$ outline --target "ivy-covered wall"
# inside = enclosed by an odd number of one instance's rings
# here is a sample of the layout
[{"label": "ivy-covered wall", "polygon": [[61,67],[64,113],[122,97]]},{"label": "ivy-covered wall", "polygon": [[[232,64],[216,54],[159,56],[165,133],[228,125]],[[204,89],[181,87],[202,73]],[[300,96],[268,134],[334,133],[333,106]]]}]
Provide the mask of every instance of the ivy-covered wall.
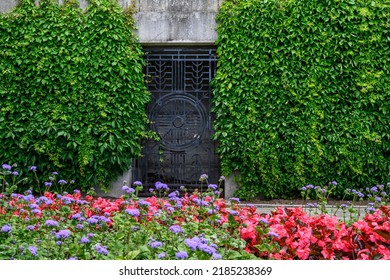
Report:
[{"label": "ivy-covered wall", "polygon": [[216,138],[219,142],[219,150],[225,175],[238,170],[241,174],[237,196],[247,198],[260,194],[268,198],[290,198],[299,194],[298,189],[306,184],[323,185],[335,180],[339,183],[335,194],[341,196],[344,188],[366,187],[390,181],[390,8],[388,0],[287,0],[283,1],[269,0],[226,0],[219,11],[218,19],[218,53],[219,61],[217,75],[213,84],[215,91],[214,103]]},{"label": "ivy-covered wall", "polygon": [[143,51],[134,34],[134,21],[130,10],[123,11],[116,0],[89,0],[89,6],[84,10],[80,9],[78,0],[67,0],[64,5],[59,5],[53,0],[41,0],[39,6],[34,5],[34,0],[23,0],[17,8],[0,16],[0,163],[17,164],[22,168],[37,165],[37,175],[47,180],[53,170],[60,173],[61,178],[76,181],[78,187],[87,188],[93,186],[108,187],[110,182],[130,167],[132,159],[140,154],[140,139],[147,136],[145,106],[150,97],[144,82],[142,70],[144,64]]}]

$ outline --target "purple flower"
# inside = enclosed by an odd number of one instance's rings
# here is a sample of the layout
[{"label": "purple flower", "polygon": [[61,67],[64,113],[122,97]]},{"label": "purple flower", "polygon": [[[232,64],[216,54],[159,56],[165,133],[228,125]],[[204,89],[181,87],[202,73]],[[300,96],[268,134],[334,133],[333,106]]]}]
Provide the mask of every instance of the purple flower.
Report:
[{"label": "purple flower", "polygon": [[140,227],[134,226],[133,225],[131,229],[134,231],[137,231],[139,228]]},{"label": "purple flower", "polygon": [[164,189],[165,190],[169,190],[169,189],[168,185],[160,182],[156,182],[155,184],[155,188],[158,190]]},{"label": "purple flower", "polygon": [[81,218],[81,214],[79,213],[77,213],[73,215],[72,214],[71,219],[76,220],[77,220]]},{"label": "purple flower", "polygon": [[173,225],[169,227],[169,230],[176,234],[178,233],[182,233],[185,231],[178,225]]},{"label": "purple flower", "polygon": [[58,172],[55,171],[51,173],[54,175],[58,175]]},{"label": "purple flower", "polygon": [[129,215],[134,217],[138,217],[140,214],[139,210],[137,209],[126,209],[125,212]]},{"label": "purple flower", "polygon": [[271,231],[268,233],[268,236],[277,238],[280,236],[276,233]]},{"label": "purple flower", "polygon": [[50,182],[46,182],[44,183],[46,187],[51,187],[52,185],[52,183]]},{"label": "purple flower", "polygon": [[212,190],[215,190],[219,187],[215,184],[210,184],[209,183],[208,188]]},{"label": "purple flower", "polygon": [[87,219],[87,222],[90,224],[96,224],[100,221],[98,219],[94,217],[91,217]]},{"label": "purple flower", "polygon": [[94,234],[93,233],[89,233],[88,232],[87,237],[92,238],[94,238]]},{"label": "purple flower", "polygon": [[196,240],[190,239],[188,239],[188,238],[184,240],[185,245],[191,249],[191,250],[195,251],[197,249],[198,243]]},{"label": "purple flower", "polygon": [[62,242],[61,241],[57,241],[56,244],[58,246],[62,245]]},{"label": "purple flower", "polygon": [[217,253],[213,253],[212,255],[212,259],[217,260],[218,260],[222,259],[222,255],[221,255]]},{"label": "purple flower", "polygon": [[305,186],[301,188],[302,191],[306,191],[307,190],[307,186],[306,188]]},{"label": "purple flower", "polygon": [[228,210],[229,214],[235,216],[237,216],[239,212],[234,210]]},{"label": "purple flower", "polygon": [[96,251],[100,254],[102,254],[107,255],[108,253],[107,247],[106,246],[102,246],[98,244],[95,246]]},{"label": "purple flower", "polygon": [[12,230],[12,229],[11,225],[4,225],[3,227],[2,225],[1,232],[8,233]]},{"label": "purple flower", "polygon": [[123,193],[124,192],[128,194],[133,193],[136,191],[134,189],[127,186],[123,186],[122,189]]},{"label": "purple flower", "polygon": [[20,174],[16,171],[15,171],[11,173],[13,174],[11,175],[17,176]]},{"label": "purple flower", "polygon": [[29,246],[28,249],[33,256],[36,256],[37,254],[37,248],[34,246]]},{"label": "purple flower", "polygon": [[71,234],[72,233],[68,230],[61,230],[58,232],[54,233],[56,238],[58,239],[62,238],[64,239],[68,238]]},{"label": "purple flower", "polygon": [[199,248],[199,249],[204,252],[211,255],[215,253],[216,253],[216,249],[214,247],[208,246],[204,244],[201,245],[197,247]]},{"label": "purple flower", "polygon": [[32,231],[35,230],[35,226],[33,225],[28,225],[26,228],[26,230]]},{"label": "purple flower", "polygon": [[46,220],[45,225],[49,226],[56,227],[59,225],[57,221],[53,220]]},{"label": "purple flower", "polygon": [[238,198],[233,197],[231,198],[230,199],[230,200],[235,202],[238,203],[240,202],[240,199]]},{"label": "purple flower", "polygon": [[259,221],[264,224],[268,224],[269,223],[267,219],[265,218],[260,218],[260,220]]},{"label": "purple flower", "polygon": [[208,175],[206,174],[202,174],[200,177],[199,181],[204,181],[208,179]]},{"label": "purple flower", "polygon": [[162,242],[158,241],[153,241],[152,243],[151,241],[150,247],[153,248],[162,247],[163,246]]},{"label": "purple flower", "polygon": [[219,182],[220,181],[225,181],[226,177],[225,179],[225,176],[220,176]]},{"label": "purple flower", "polygon": [[378,188],[374,186],[375,187],[373,187],[369,190],[372,192],[378,192]]},{"label": "purple flower", "polygon": [[85,227],[81,224],[77,224],[76,227],[76,229],[80,229],[80,230],[84,228]]},{"label": "purple flower", "polygon": [[175,192],[172,192],[169,194],[168,195],[169,198],[176,198],[178,195],[178,191],[173,191]]},{"label": "purple flower", "polygon": [[66,181],[62,179],[57,182],[62,185],[67,184],[67,181]]},{"label": "purple flower", "polygon": [[188,257],[188,256],[187,252],[183,251],[180,251],[175,254],[176,258],[181,259],[187,259]]},{"label": "purple flower", "polygon": [[37,209],[33,209],[31,212],[34,214],[38,215],[41,214],[41,211]]},{"label": "purple flower", "polygon": [[142,186],[142,182],[138,181],[136,181],[132,184],[135,186]]},{"label": "purple flower", "polygon": [[71,257],[67,260],[78,260],[78,258],[76,257]]},{"label": "purple flower", "polygon": [[163,252],[163,253],[158,254],[158,259],[161,259],[165,257],[166,255],[167,254]]},{"label": "purple flower", "polygon": [[331,184],[336,186],[338,183],[335,181],[333,181],[328,184]]},{"label": "purple flower", "polygon": [[85,244],[89,243],[90,241],[88,237],[82,237],[80,241],[80,243]]},{"label": "purple flower", "polygon": [[149,207],[150,205],[150,203],[142,199],[138,201],[138,205],[141,206]]},{"label": "purple flower", "polygon": [[31,166],[29,170],[35,172],[37,168],[36,166]]},{"label": "purple flower", "polygon": [[12,167],[10,165],[6,164],[2,164],[2,168],[5,170],[6,170],[10,171]]}]

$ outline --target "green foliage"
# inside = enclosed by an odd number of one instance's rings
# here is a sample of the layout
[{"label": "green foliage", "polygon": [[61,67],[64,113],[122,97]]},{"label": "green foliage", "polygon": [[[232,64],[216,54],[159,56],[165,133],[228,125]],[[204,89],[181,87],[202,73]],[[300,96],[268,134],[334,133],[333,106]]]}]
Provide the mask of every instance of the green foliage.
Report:
[{"label": "green foliage", "polygon": [[388,181],[390,176],[390,121],[389,117],[390,101],[390,38],[389,34],[390,12],[388,1],[348,0],[288,0],[284,1],[264,0],[224,1],[218,16],[218,51],[219,61],[217,75],[213,82],[215,92],[214,103],[216,138],[219,142],[219,152],[221,157],[223,172],[227,174],[237,170],[241,173],[240,186],[236,196],[247,198],[260,194],[267,198],[290,198],[299,195],[298,189],[309,182],[319,186],[335,179],[339,184],[334,194],[341,195],[346,187],[365,187]]},{"label": "green foliage", "polygon": [[39,6],[34,5],[34,0],[23,0],[17,8],[0,16],[0,97],[1,101],[0,114],[0,162],[25,166],[37,165],[37,174],[42,177],[52,171],[57,171],[65,178],[72,178],[84,189],[93,186],[108,187],[109,183],[130,166],[132,158],[140,154],[140,139],[147,136],[145,106],[150,97],[145,85],[142,70],[144,63],[142,50],[133,31],[135,25],[130,11],[123,12],[116,0],[97,0],[89,1],[89,5],[85,11],[79,8],[76,1],[66,1],[64,5],[59,5],[49,0],[41,0]]}]

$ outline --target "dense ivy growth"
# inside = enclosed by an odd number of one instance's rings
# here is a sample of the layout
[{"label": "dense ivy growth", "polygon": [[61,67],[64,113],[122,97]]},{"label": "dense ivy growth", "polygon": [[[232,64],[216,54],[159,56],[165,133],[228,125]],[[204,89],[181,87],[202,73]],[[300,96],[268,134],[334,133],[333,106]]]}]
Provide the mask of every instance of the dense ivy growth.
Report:
[{"label": "dense ivy growth", "polygon": [[144,64],[143,51],[134,33],[134,21],[130,10],[122,11],[116,0],[89,0],[89,5],[86,10],[79,9],[78,0],[66,1],[64,5],[59,5],[54,0],[41,0],[39,6],[34,5],[34,0],[24,0],[12,11],[1,15],[0,22],[0,163],[17,164],[25,166],[36,165],[38,176],[46,176],[53,171],[58,171],[63,179],[75,179],[78,186],[85,188],[92,186],[108,187],[111,180],[130,167],[132,158],[140,154],[140,139],[147,135],[145,106],[150,97],[144,82],[142,70]]},{"label": "dense ivy growth", "polygon": [[217,74],[213,84],[215,91],[214,103],[216,138],[219,142],[223,170],[226,174],[236,171],[241,172],[240,187],[236,195],[246,198],[261,194],[267,198],[280,197],[290,198],[299,194],[298,188],[306,184],[322,185],[335,179],[338,183],[337,195],[341,195],[344,188],[365,187],[389,181],[390,177],[390,17],[390,8],[388,0],[288,0],[284,1],[266,0],[225,0],[218,15],[218,51],[219,61]]}]

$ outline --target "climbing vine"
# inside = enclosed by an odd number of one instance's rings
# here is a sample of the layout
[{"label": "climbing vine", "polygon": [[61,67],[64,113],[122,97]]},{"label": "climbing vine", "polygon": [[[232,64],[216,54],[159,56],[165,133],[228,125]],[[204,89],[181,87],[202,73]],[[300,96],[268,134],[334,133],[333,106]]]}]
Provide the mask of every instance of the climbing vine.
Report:
[{"label": "climbing vine", "polygon": [[57,1],[41,0],[39,5],[35,5],[34,0],[22,0],[15,9],[2,15],[0,19],[0,162],[25,166],[37,166],[36,173],[45,179],[51,172],[56,171],[64,178],[75,180],[78,186],[86,189],[92,186],[108,187],[111,181],[124,171],[129,169],[132,159],[140,154],[140,139],[148,136],[145,106],[150,97],[145,84],[142,69],[144,65],[143,51],[134,32],[134,23],[132,10],[123,11],[116,0],[89,0],[89,5],[84,11],[80,8],[77,0],[68,0],[62,5],[58,5]]},{"label": "climbing vine", "polygon": [[390,7],[388,1],[354,0],[225,0],[218,15],[218,71],[213,83],[215,92],[214,103],[216,138],[219,142],[219,150],[225,175],[236,171],[240,172],[238,196],[245,198],[261,195],[267,198],[291,198],[300,194],[298,189],[306,184],[322,185],[334,180],[338,182],[337,195],[341,196],[346,188],[366,187],[380,183],[387,183],[390,178],[390,68]]}]

